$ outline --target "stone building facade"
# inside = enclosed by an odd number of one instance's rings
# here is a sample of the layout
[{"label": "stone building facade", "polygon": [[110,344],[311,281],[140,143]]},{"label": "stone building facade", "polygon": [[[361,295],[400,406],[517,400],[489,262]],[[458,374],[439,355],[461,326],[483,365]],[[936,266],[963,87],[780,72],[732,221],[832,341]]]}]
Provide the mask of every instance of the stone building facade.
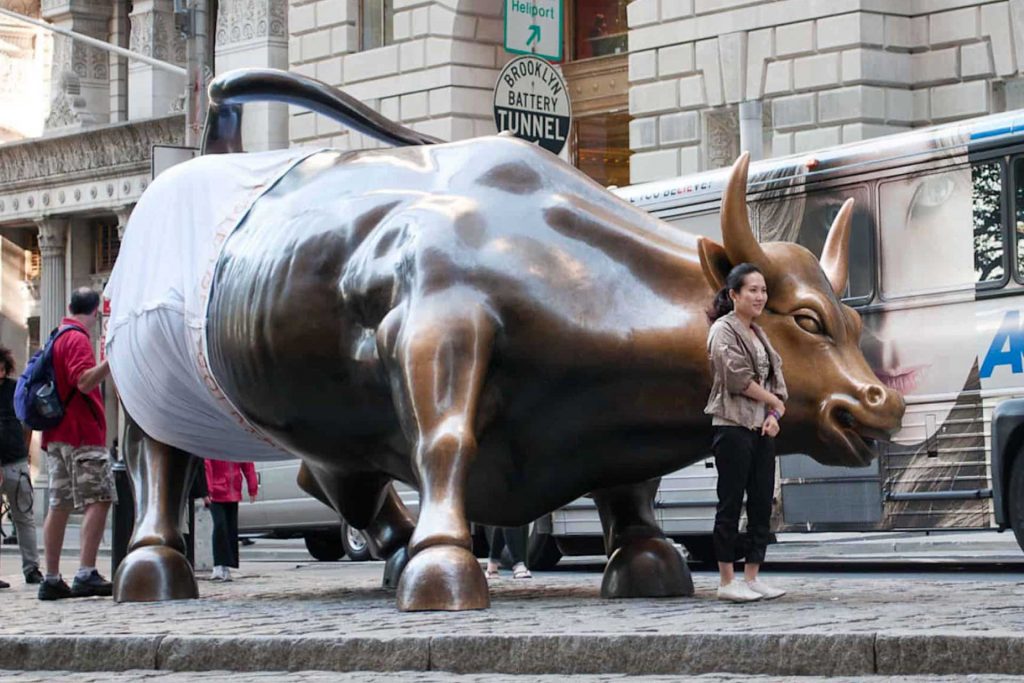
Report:
[{"label": "stone building facade", "polygon": [[[1024,68],[1024,0],[639,0],[616,2],[564,0],[567,16],[566,43],[577,40],[572,20],[595,4],[609,17],[621,4],[628,20],[628,133],[619,154],[628,156],[628,182],[643,182],[723,166],[740,151],[740,105],[744,102],[760,103],[764,155],[781,155],[870,138],[912,128],[1024,106],[1020,76]],[[359,15],[363,3],[356,0],[289,0],[289,62],[292,69],[339,86],[371,104],[387,116],[450,141],[493,131],[491,97],[498,70],[511,56],[502,49],[503,3],[499,0],[392,0],[393,28],[390,44],[360,50]],[[327,144],[348,148],[373,147],[371,142],[311,113],[293,110],[289,128],[292,144]],[[605,74],[584,74],[582,88],[572,88],[575,106],[597,86],[610,100],[623,89],[619,70],[607,69]],[[574,62],[571,55],[563,69],[568,73],[611,57],[591,57]],[[617,112],[622,105],[616,102],[603,105]]]}]

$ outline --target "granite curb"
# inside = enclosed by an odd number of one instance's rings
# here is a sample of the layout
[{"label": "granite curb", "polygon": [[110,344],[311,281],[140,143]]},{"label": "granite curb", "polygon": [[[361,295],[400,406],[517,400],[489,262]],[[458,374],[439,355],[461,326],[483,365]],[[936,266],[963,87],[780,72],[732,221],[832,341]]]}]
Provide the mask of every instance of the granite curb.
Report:
[{"label": "granite curb", "polygon": [[172,671],[442,671],[467,674],[623,674],[634,675],[727,673],[782,676],[941,675],[977,673],[1024,675],[1024,634],[1008,633],[972,634],[896,632],[815,634],[738,632],[734,633],[622,635],[453,635],[391,638],[308,636],[68,636],[64,635],[0,636],[0,669],[22,670],[103,671],[151,670]]}]

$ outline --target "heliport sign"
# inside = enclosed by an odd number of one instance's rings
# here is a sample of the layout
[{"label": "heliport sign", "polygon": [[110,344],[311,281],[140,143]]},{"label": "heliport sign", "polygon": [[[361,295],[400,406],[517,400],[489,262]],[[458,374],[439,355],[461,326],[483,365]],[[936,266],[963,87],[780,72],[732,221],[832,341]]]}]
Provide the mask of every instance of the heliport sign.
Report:
[{"label": "heliport sign", "polygon": [[563,0],[505,0],[505,23],[504,46],[506,51],[517,54],[529,54],[560,62],[563,54]]},{"label": "heliport sign", "polygon": [[571,122],[571,111],[567,87],[560,73],[547,62],[532,56],[521,56],[509,62],[500,73],[495,89],[494,102],[494,117],[498,131],[509,131],[519,138],[536,143],[554,154],[559,154],[566,144]]}]

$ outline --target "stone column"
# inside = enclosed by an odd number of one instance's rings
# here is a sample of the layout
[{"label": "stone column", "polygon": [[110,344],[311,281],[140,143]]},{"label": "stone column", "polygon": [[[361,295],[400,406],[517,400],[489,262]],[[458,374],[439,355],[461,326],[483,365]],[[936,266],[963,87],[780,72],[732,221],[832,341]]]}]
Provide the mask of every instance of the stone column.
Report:
[{"label": "stone column", "polygon": [[[237,68],[266,67],[289,70],[288,43],[288,9],[286,0],[219,0],[214,44],[216,56],[215,62],[217,75]],[[261,102],[245,105],[242,134],[245,151],[259,151],[288,147],[288,107],[282,104]],[[344,11],[345,0],[333,0],[322,4],[324,13],[337,14]],[[328,78],[318,71],[317,76]]]},{"label": "stone column", "polygon": [[[162,60],[184,66],[186,61],[185,42],[174,26],[173,0],[135,0],[130,15],[130,48],[134,51]],[[128,68],[128,113],[129,119],[160,117],[172,111],[183,111],[186,78],[136,61],[130,61]]]},{"label": "stone column", "polygon": [[[128,60],[112,52],[108,56],[110,75],[110,123],[128,120]],[[127,0],[112,0],[112,14],[110,22],[110,32],[109,42],[119,47],[128,48],[129,27]]]},{"label": "stone column", "polygon": [[[110,109],[109,80],[109,60],[106,52],[64,36],[55,36],[51,78],[51,110],[45,126],[49,130],[108,122]],[[42,17],[57,26],[106,41],[112,9],[110,0],[45,0],[42,5]]]},{"label": "stone column", "polygon": [[40,291],[40,343],[44,344],[50,333],[60,322],[64,316],[67,305],[66,297],[65,264],[65,249],[69,223],[69,219],[57,217],[46,217],[37,221],[41,260]]}]

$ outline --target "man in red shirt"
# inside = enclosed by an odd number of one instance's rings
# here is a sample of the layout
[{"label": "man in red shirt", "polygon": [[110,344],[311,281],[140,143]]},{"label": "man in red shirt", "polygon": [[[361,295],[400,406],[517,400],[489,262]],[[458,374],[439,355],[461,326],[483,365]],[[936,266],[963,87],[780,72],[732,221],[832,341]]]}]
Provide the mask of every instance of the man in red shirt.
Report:
[{"label": "man in red shirt", "polygon": [[[70,597],[111,596],[111,584],[96,569],[96,555],[105,526],[109,506],[116,498],[106,444],[106,423],[99,385],[110,374],[107,361],[97,365],[90,334],[99,317],[100,296],[90,288],[79,288],[72,294],[68,316],[61,321],[60,327],[71,326],[76,328],[62,335],[53,346],[53,364],[57,389],[65,407],[65,415],[57,427],[43,432],[42,447],[46,451],[50,480],[50,505],[44,524],[44,539],[46,574],[38,593],[39,600],[53,600]],[[61,578],[59,567],[67,522],[71,511],[84,512],[80,543],[80,567],[70,588]]]}]

